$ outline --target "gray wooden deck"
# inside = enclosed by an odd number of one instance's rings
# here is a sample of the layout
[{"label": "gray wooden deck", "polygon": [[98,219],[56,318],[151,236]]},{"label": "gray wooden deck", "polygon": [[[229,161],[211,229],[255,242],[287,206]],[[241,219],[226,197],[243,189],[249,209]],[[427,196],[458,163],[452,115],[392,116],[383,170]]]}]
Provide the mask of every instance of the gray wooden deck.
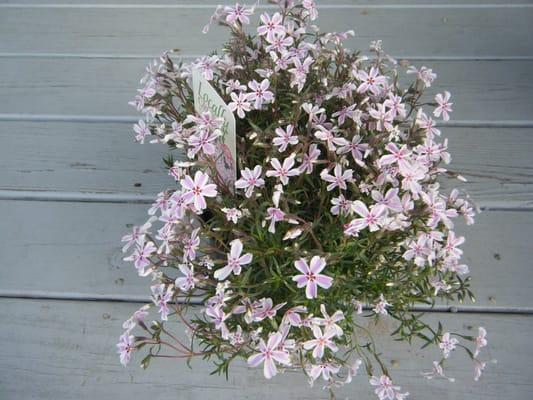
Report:
[{"label": "gray wooden deck", "polygon": [[[319,390],[310,390],[300,376],[284,375],[266,383],[259,372],[238,364],[229,380],[207,376],[210,366],[197,361],[192,371],[180,363],[158,362],[145,372],[134,365],[124,370],[113,352],[122,321],[147,297],[147,283],[141,281],[121,259],[119,238],[134,224],[144,221],[147,202],[169,183],[160,163],[162,147],[133,144],[130,128],[137,115],[128,105],[146,63],[164,49],[180,47],[186,57],[207,53],[224,42],[216,27],[207,37],[199,33],[217,3],[194,0],[158,0],[156,6],[141,0],[56,0],[51,4],[43,0],[0,0],[0,220],[2,224],[0,247],[0,400],[50,399],[270,399],[313,399],[325,397]],[[533,244],[533,1],[471,0],[466,3],[460,0],[323,0],[319,23],[325,29],[355,29],[357,35],[350,46],[364,49],[371,39],[382,39],[390,54],[432,67],[439,75],[435,91],[446,87],[454,97],[454,118],[443,131],[449,137],[454,167],[470,179],[466,187],[485,210],[467,234],[466,259],[471,268],[478,302],[457,307],[460,312],[452,315],[444,304],[428,317],[465,331],[480,324],[489,330],[490,354],[499,364],[489,366],[482,380],[474,384],[469,364],[459,357],[449,374],[458,378],[455,383],[420,380],[419,372],[432,364],[432,352],[407,351],[406,347],[380,337],[398,383],[410,390],[413,399],[529,399],[533,392],[533,348],[530,337],[533,332]],[[366,380],[358,379],[341,394],[353,399],[374,398]]]}]

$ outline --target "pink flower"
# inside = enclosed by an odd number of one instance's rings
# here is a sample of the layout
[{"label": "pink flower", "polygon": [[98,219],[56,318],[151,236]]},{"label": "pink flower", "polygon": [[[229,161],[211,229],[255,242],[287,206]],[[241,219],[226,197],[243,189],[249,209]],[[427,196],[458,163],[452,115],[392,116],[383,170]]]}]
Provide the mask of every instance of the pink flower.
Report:
[{"label": "pink flower", "polygon": [[199,279],[195,277],[194,270],[194,266],[190,264],[190,268],[187,264],[178,264],[179,269],[184,276],[176,278],[175,283],[176,287],[180,288],[183,291],[189,291],[195,287],[196,283],[198,283]]},{"label": "pink flower", "polygon": [[380,400],[395,400],[397,392],[401,389],[399,386],[394,386],[390,378],[384,374],[379,378],[373,375],[370,379],[371,386],[377,386],[375,392],[378,396]]},{"label": "pink flower", "polygon": [[261,177],[262,172],[262,168],[260,165],[256,165],[252,171],[247,167],[243,170],[241,170],[241,178],[235,182],[235,187],[239,189],[246,189],[245,194],[246,198],[250,198],[252,194],[255,187],[260,187],[264,186],[265,182]]},{"label": "pink flower", "polygon": [[[294,39],[290,36],[286,36],[284,35],[276,35],[273,39],[269,41],[270,43],[266,48],[267,52],[277,51],[281,53],[288,53],[286,48],[290,46],[294,43]],[[281,63],[282,64],[286,61],[283,61],[283,57],[287,57],[283,55],[281,58],[275,58],[278,61],[282,60]],[[280,64],[277,64],[278,68],[279,68]],[[271,56],[273,59],[272,55],[271,53]]]},{"label": "pink flower", "polygon": [[456,259],[460,259],[463,253],[463,251],[457,247],[465,242],[465,238],[461,236],[456,238],[454,231],[449,231],[448,234],[446,243],[443,249],[447,256]]},{"label": "pink flower", "polygon": [[397,116],[399,116],[405,118],[406,114],[405,104],[402,103],[402,97],[398,96],[393,93],[389,93],[387,98],[383,103],[384,106],[389,109],[392,113],[393,118]]},{"label": "pink flower", "polygon": [[283,317],[282,321],[282,325],[286,325],[295,326],[297,327],[302,326],[302,319],[300,315],[302,313],[306,313],[308,309],[304,306],[296,306],[286,311]]},{"label": "pink flower", "polygon": [[122,252],[126,252],[133,244],[143,243],[146,235],[149,231],[151,227],[153,222],[155,221],[155,217],[151,217],[144,225],[140,226],[133,226],[132,234],[126,235],[122,237],[121,241],[127,243],[122,247]]},{"label": "pink flower", "polygon": [[405,162],[400,164],[400,168],[399,169],[400,173],[403,177],[402,182],[402,189],[411,191],[415,197],[422,191],[422,187],[418,181],[423,180],[425,177],[427,172],[427,168],[423,165],[417,162]]},{"label": "pink flower", "polygon": [[308,152],[303,155],[302,163],[299,168],[301,173],[305,172],[306,174],[310,174],[313,170],[313,166],[317,161],[321,153],[321,151],[317,149],[317,145],[312,143],[309,147]]},{"label": "pink flower", "polygon": [[306,9],[309,14],[309,17],[311,21],[315,20],[318,16],[318,12],[316,6],[316,2],[313,0],[302,0],[302,6]]},{"label": "pink flower", "polygon": [[275,132],[277,136],[273,140],[273,144],[278,147],[278,152],[283,152],[287,149],[288,145],[295,145],[299,142],[297,136],[293,135],[294,127],[293,125],[288,125],[285,130],[282,128],[276,128]]},{"label": "pink flower", "polygon": [[255,79],[247,84],[252,91],[246,95],[248,100],[254,102],[254,109],[260,109],[264,103],[269,103],[273,101],[274,97],[273,92],[268,90],[270,83],[268,79],[264,79],[260,84]]},{"label": "pink flower", "polygon": [[172,298],[174,294],[174,290],[173,290],[172,286],[165,287],[165,283],[151,286],[152,300],[157,307],[158,305],[161,320],[166,321],[168,317],[170,310],[167,304]]},{"label": "pink flower", "polygon": [[387,307],[391,305],[391,304],[386,301],[383,294],[380,294],[379,300],[375,305],[372,311],[377,314],[387,315],[388,314],[387,309]]},{"label": "pink flower", "polygon": [[420,128],[426,130],[429,136],[433,136],[434,135],[438,136],[442,135],[440,130],[436,128],[436,124],[434,120],[426,115],[423,111],[422,109],[419,109],[416,122]]},{"label": "pink flower", "polygon": [[196,171],[194,178],[194,181],[188,174],[181,182],[181,186],[185,189],[184,194],[184,200],[188,203],[194,203],[194,205],[197,210],[201,210],[206,209],[207,205],[204,197],[214,197],[217,195],[216,184],[208,184],[209,176],[201,171]]},{"label": "pink flower", "polygon": [[325,305],[321,303],[320,308],[323,318],[314,318],[313,322],[319,325],[324,326],[326,331],[330,330],[334,332],[335,335],[339,337],[343,335],[343,331],[341,327],[336,323],[345,319],[344,315],[342,311],[338,310],[331,316],[327,313]]},{"label": "pink flower", "polygon": [[360,143],[361,141],[361,136],[355,135],[350,142],[343,138],[339,138],[338,143],[340,147],[335,151],[339,154],[344,154],[350,152],[355,162],[361,166],[365,164],[362,161],[367,155],[368,152],[370,152],[370,148],[368,144],[364,143]]},{"label": "pink flower", "polygon": [[294,156],[290,156],[283,161],[283,165],[282,166],[277,158],[273,158],[270,163],[275,170],[270,170],[266,172],[266,177],[278,177],[283,185],[287,185],[289,181],[289,177],[294,176],[300,175],[300,171],[296,168],[292,169],[295,163]]},{"label": "pink flower", "polygon": [[357,78],[362,82],[357,89],[357,93],[365,93],[369,90],[372,94],[376,95],[380,93],[381,89],[387,82],[386,77],[379,74],[379,70],[373,66],[368,73],[366,71],[362,70],[357,73]]},{"label": "pink flower", "polygon": [[433,367],[432,371],[428,372],[424,372],[423,371],[422,376],[429,380],[433,379],[437,377],[441,377],[451,382],[454,382],[455,380],[454,378],[450,378],[445,375],[443,369],[441,365],[438,361],[433,361]]},{"label": "pink flower", "polygon": [[120,336],[119,343],[115,346],[117,346],[117,352],[120,356],[120,361],[123,366],[126,366],[130,362],[131,358],[131,354],[135,349],[134,341],[134,337],[127,332]]},{"label": "pink flower", "polygon": [[423,82],[424,86],[427,87],[431,87],[431,85],[436,78],[438,74],[433,73],[432,69],[426,68],[428,67],[423,66],[418,69],[411,65],[407,71],[407,74],[417,74],[417,79],[418,79]]},{"label": "pink flower", "polygon": [[201,131],[195,135],[190,136],[187,140],[190,147],[187,153],[189,158],[194,158],[197,153],[201,150],[204,153],[208,155],[213,155],[217,149],[213,143],[222,133],[218,129],[211,132],[205,130]]},{"label": "pink flower", "polygon": [[404,145],[399,149],[395,143],[389,143],[385,148],[388,152],[392,153],[383,156],[379,159],[379,163],[381,166],[385,165],[389,165],[395,163],[399,164],[403,162],[407,162],[411,154],[406,145]]},{"label": "pink flower", "polygon": [[237,115],[241,118],[245,118],[245,112],[249,112],[251,109],[251,105],[248,100],[247,94],[241,92],[238,95],[234,93],[230,94],[232,102],[228,103],[229,109],[233,112],[237,111]]},{"label": "pink flower", "polygon": [[226,20],[229,24],[233,24],[238,21],[245,25],[250,23],[248,16],[253,14],[253,8],[247,8],[237,2],[234,7],[227,6],[223,9],[226,13]]},{"label": "pink flower", "polygon": [[369,230],[372,232],[379,230],[382,219],[386,212],[386,208],[384,205],[380,204],[373,205],[370,210],[367,207],[364,203],[359,200],[357,200],[352,203],[352,210],[363,218],[353,220],[352,222],[358,226],[359,230],[369,227]]},{"label": "pink flower", "polygon": [[309,266],[305,259],[302,258],[294,262],[295,267],[303,274],[294,276],[292,280],[296,282],[298,288],[306,287],[306,298],[311,299],[316,298],[318,286],[327,289],[331,287],[333,280],[333,278],[319,273],[326,267],[326,262],[324,258],[317,256],[312,256]]},{"label": "pink flower", "polygon": [[303,343],[304,349],[309,350],[313,349],[313,357],[319,359],[324,356],[324,351],[326,347],[334,352],[338,351],[339,349],[331,339],[336,335],[335,331],[331,329],[325,329],[324,332],[317,325],[313,325],[311,329],[313,330],[313,335],[316,337]]},{"label": "pink flower", "polygon": [[486,338],[487,332],[485,328],[479,326],[478,331],[478,335],[474,340],[476,344],[476,348],[474,353],[474,357],[478,356],[481,349],[482,348],[486,346],[488,342]]},{"label": "pink flower", "polygon": [[137,325],[142,324],[145,318],[149,313],[148,312],[150,306],[149,304],[145,304],[140,308],[136,311],[133,314],[128,320],[124,321],[123,325],[121,326],[127,331],[125,332],[129,332],[134,329]]},{"label": "pink flower", "polygon": [[398,196],[398,192],[399,192],[398,188],[391,188],[384,195],[380,192],[374,189],[371,194],[373,200],[378,204],[382,204],[388,209],[394,212],[402,212],[403,210],[402,204],[400,199]]},{"label": "pink flower", "polygon": [[359,110],[355,110],[356,104],[354,104],[350,106],[349,107],[345,106],[339,111],[332,114],[332,117],[338,117],[338,122],[339,126],[343,125],[347,117],[352,119],[353,121],[357,120],[357,116],[360,112]]},{"label": "pink flower", "polygon": [[343,173],[341,164],[336,164],[334,171],[334,175],[330,175],[325,168],[320,175],[321,179],[325,181],[331,183],[327,187],[327,191],[332,191],[335,187],[339,187],[339,189],[346,190],[347,188],[346,182],[353,182],[353,172],[351,169],[347,169]]},{"label": "pink flower", "polygon": [[459,342],[456,338],[452,338],[450,333],[448,332],[447,332],[443,334],[441,341],[439,344],[439,348],[442,349],[444,358],[448,358],[450,354],[456,347]]},{"label": "pink flower", "polygon": [[152,270],[145,271],[146,266],[151,265],[150,256],[155,253],[157,249],[153,242],[148,242],[141,245],[137,244],[136,248],[133,254],[123,259],[126,261],[133,261],[135,267],[138,271],[139,276],[147,276]]},{"label": "pink flower", "polygon": [[309,375],[313,381],[317,379],[321,374],[324,381],[328,381],[333,378],[333,376],[339,372],[340,368],[338,365],[328,362],[324,362],[324,363],[313,365],[307,368]]},{"label": "pink flower", "polygon": [[150,129],[146,126],[145,121],[139,119],[138,123],[133,126],[133,128],[136,134],[135,138],[138,142],[143,143],[144,143],[145,137],[151,134]]},{"label": "pink flower", "polygon": [[440,93],[435,96],[435,100],[438,105],[433,112],[434,117],[440,117],[441,115],[444,121],[449,121],[449,113],[453,111],[451,107],[454,103],[449,102],[451,96],[449,92],[445,90],[444,96]]},{"label": "pink flower", "polygon": [[183,259],[185,263],[188,260],[193,261],[196,257],[196,251],[200,244],[200,239],[198,235],[200,228],[196,228],[191,232],[191,236],[183,238]]},{"label": "pink flower", "polygon": [[241,255],[243,250],[243,243],[238,239],[236,239],[231,242],[231,247],[230,252],[227,256],[227,265],[224,267],[215,271],[214,276],[217,280],[222,280],[226,279],[229,274],[232,273],[235,275],[240,275],[242,266],[251,263],[253,257],[252,254],[248,253]]},{"label": "pink flower", "polygon": [[281,35],[285,34],[285,29],[283,25],[281,25],[282,21],[282,16],[277,12],[271,17],[267,13],[263,13],[260,18],[264,25],[260,25],[257,29],[258,34],[261,36],[267,35],[267,40],[272,41],[277,34]]},{"label": "pink flower", "polygon": [[266,221],[270,221],[270,224],[268,230],[271,233],[275,233],[275,223],[281,221],[283,221],[285,217],[285,213],[280,209],[277,207],[269,207],[267,210],[267,216],[265,219]]},{"label": "pink flower", "polygon": [[282,333],[278,332],[269,337],[267,344],[265,344],[264,340],[260,338],[259,347],[259,353],[252,355],[248,358],[247,362],[250,367],[257,367],[260,363],[264,362],[264,375],[266,379],[270,379],[277,374],[277,369],[275,362],[285,365],[290,365],[290,357],[287,351],[279,348],[283,338]]},{"label": "pink flower", "polygon": [[369,109],[369,115],[376,120],[376,129],[379,131],[390,131],[393,127],[392,123],[394,119],[394,115],[391,109],[387,111],[384,104],[377,104],[376,109],[372,108]]},{"label": "pink flower", "polygon": [[334,134],[337,130],[336,128],[328,129],[321,125],[317,125],[319,130],[314,133],[316,138],[326,142],[329,151],[336,151],[336,145],[344,145],[346,141],[345,139],[336,137]]},{"label": "pink flower", "polygon": [[347,200],[342,193],[339,196],[332,199],[331,202],[333,205],[330,210],[333,216],[334,215],[346,215],[350,212],[351,208],[351,201]]},{"label": "pink flower", "polygon": [[205,311],[206,315],[211,318],[211,322],[214,323],[216,329],[221,331],[221,337],[226,340],[229,336],[229,331],[225,321],[232,314],[225,314],[220,306],[208,306]]}]

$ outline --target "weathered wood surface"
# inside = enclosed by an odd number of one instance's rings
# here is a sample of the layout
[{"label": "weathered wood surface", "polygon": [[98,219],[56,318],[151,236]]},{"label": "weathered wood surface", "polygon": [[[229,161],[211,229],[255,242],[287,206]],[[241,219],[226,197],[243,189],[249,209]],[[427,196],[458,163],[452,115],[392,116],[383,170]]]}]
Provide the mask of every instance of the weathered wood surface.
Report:
[{"label": "weathered wood surface", "polygon": [[[166,174],[161,159],[168,150],[166,146],[153,144],[142,145],[134,143],[130,124],[119,123],[12,122],[0,122],[0,138],[3,144],[0,148],[0,190],[50,191],[108,193],[154,194],[173,184],[173,179]],[[453,159],[449,169],[462,172],[470,181],[465,185],[455,180],[448,183],[466,188],[479,205],[525,207],[533,206],[533,161],[530,150],[533,146],[533,128],[466,128],[445,127],[442,134],[449,137],[449,146]]]},{"label": "weathered wood surface", "polygon": [[[0,269],[0,294],[70,297],[85,298],[93,297],[123,299],[148,299],[150,280],[139,278],[131,264],[123,262],[119,238],[130,231],[131,224],[139,224],[146,220],[146,205],[20,201],[0,201],[0,219],[3,223],[4,231],[9,233],[0,242],[0,250],[5,268]],[[460,224],[456,231],[467,234],[464,260],[471,268],[474,289],[478,301],[474,304],[466,301],[465,305],[486,308],[522,308],[533,309],[533,300],[530,295],[533,289],[533,270],[531,266],[531,238],[533,234],[533,213],[525,212],[483,212],[478,218],[478,223],[468,228]]]},{"label": "weathered wood surface", "polygon": [[[213,10],[209,7],[198,7],[191,6],[176,8],[146,8],[142,9],[122,8],[4,8],[0,14],[0,53],[55,53],[128,54],[141,55],[152,54],[171,48],[179,47],[186,54],[205,54],[222,45],[227,35],[218,27],[214,27],[209,35],[201,35],[201,29],[207,22]],[[390,53],[403,56],[470,57],[533,57],[533,42],[523,39],[531,34],[531,21],[533,17],[533,8],[528,5],[489,7],[465,7],[457,6],[436,7],[420,5],[415,7],[403,7],[396,5],[379,7],[324,8],[320,16],[320,26],[325,31],[355,29],[357,37],[349,41],[349,47],[367,48],[369,40],[383,39]]]},{"label": "weathered wood surface", "polygon": [[[127,104],[134,96],[145,67],[151,59],[79,58],[60,58],[47,56],[35,58],[5,57],[0,59],[0,65],[3,71],[0,77],[0,101],[2,105],[0,117],[4,114],[49,114],[65,116],[76,115],[101,116],[131,116],[133,120],[139,116],[138,112]],[[533,125],[529,99],[533,98],[533,61],[505,60],[501,61],[417,60],[410,63],[417,66],[425,65],[433,69],[439,76],[429,92],[434,93],[444,90],[451,91],[454,103],[453,124],[457,121],[492,123],[514,121],[528,121]]]},{"label": "weathered wood surface", "polygon": [[[60,301],[2,300],[0,304],[0,316],[4,322],[0,335],[0,398],[5,399],[117,399],[173,398],[178,399],[252,399],[259,400],[276,398],[300,400],[328,398],[318,387],[310,389],[300,372],[288,372],[265,382],[260,369],[250,369],[238,361],[230,371],[230,378],[228,382],[222,377],[208,375],[213,366],[202,360],[193,361],[191,370],[180,360],[154,360],[149,370],[143,371],[137,366],[121,367],[115,354],[115,338],[121,330],[122,319],[136,309],[137,305],[116,303]],[[489,364],[480,382],[473,383],[473,368],[463,353],[455,352],[450,356],[448,374],[457,378],[455,383],[437,380],[427,381],[420,376],[421,370],[429,370],[436,354],[432,351],[413,349],[384,337],[378,339],[387,363],[396,360],[390,372],[396,382],[409,390],[412,399],[453,400],[472,399],[523,400],[533,389],[533,375],[530,368],[533,352],[527,332],[533,330],[533,319],[527,316],[509,315],[480,315],[460,314],[450,315],[426,314],[426,320],[435,325],[439,319],[451,330],[475,333],[479,324],[487,328],[492,347],[483,357],[498,360],[497,365]],[[375,398],[365,377],[356,377],[354,381],[339,393],[338,399]]]},{"label": "weathered wood surface", "polygon": [[[162,146],[133,144],[130,124],[138,115],[126,103],[132,96],[148,59],[169,48],[180,47],[185,57],[205,54],[219,47],[228,34],[216,26],[207,36],[200,32],[218,2],[201,2],[197,0],[160,0],[153,4],[140,0],[0,0],[0,200],[1,239],[0,298],[0,399],[140,399],[144,398],[215,399],[326,398],[318,389],[309,390],[301,375],[287,374],[267,383],[259,372],[237,364],[229,381],[208,375],[210,365],[196,361],[192,372],[183,363],[160,362],[143,372],[135,365],[126,370],[119,365],[114,346],[122,321],[139,305],[105,301],[91,302],[86,299],[140,301],[147,298],[149,282],[138,277],[132,266],[121,261],[120,237],[146,218],[147,205],[132,202],[144,201],[173,182],[161,169]],[[433,313],[427,316],[433,321],[440,319],[453,331],[484,325],[489,330],[490,348],[488,356],[499,360],[476,385],[472,381],[473,372],[464,355],[452,355],[450,374],[458,378],[456,384],[440,381],[427,382],[419,377],[420,370],[430,368],[433,355],[409,350],[378,334],[388,361],[396,360],[392,376],[412,393],[412,399],[523,399],[531,397],[532,385],[530,333],[533,329],[533,317],[510,312],[533,313],[532,221],[533,121],[533,1],[463,0],[321,0],[319,25],[325,30],[355,29],[357,36],[347,45],[364,50],[370,40],[382,39],[388,53],[434,69],[440,76],[432,90],[451,90],[455,109],[451,126],[444,129],[454,159],[450,169],[461,171],[471,181],[465,187],[479,204],[498,210],[482,213],[472,228],[458,227],[460,233],[467,233],[465,261],[470,267],[478,302],[458,309],[478,313]],[[339,398],[374,398],[365,379],[359,378]]]}]

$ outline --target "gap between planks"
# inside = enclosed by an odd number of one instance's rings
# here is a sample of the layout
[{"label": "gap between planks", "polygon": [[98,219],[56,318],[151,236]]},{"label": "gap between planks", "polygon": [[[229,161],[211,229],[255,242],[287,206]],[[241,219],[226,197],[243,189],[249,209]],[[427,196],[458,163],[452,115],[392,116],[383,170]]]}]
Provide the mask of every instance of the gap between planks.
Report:
[{"label": "gap between planks", "polygon": [[[0,290],[0,299],[13,299],[73,301],[110,302],[133,303],[145,304],[151,302],[151,298],[148,296],[106,295],[89,294],[79,293],[64,293],[46,292],[30,291],[26,292],[20,291],[12,291]],[[435,313],[449,313],[488,314],[510,314],[533,315],[533,307],[498,307],[451,305],[436,305],[432,307],[428,305],[420,305],[409,308],[412,312]],[[188,304],[195,305],[204,305],[200,298],[193,297]],[[371,310],[374,306],[364,305],[363,310]],[[178,298],[178,304],[183,303],[183,299]]]},{"label": "gap between planks", "polygon": [[[48,4],[0,4],[0,8],[23,9],[41,9],[45,8],[52,9],[211,9],[215,10],[219,4],[214,3],[212,4],[64,4],[50,3]],[[421,8],[432,9],[494,9],[533,8],[533,4],[507,4],[504,3],[500,4],[369,4],[365,5],[361,4],[337,4],[319,5],[316,7],[320,10],[332,9],[333,10],[358,9],[417,9]],[[258,9],[280,9],[275,5],[262,4],[255,7]]]},{"label": "gap between planks", "polygon": [[[103,203],[132,204],[153,204],[156,194],[117,193],[67,192],[44,191],[2,190],[0,189],[0,200],[32,201],[68,202],[85,203]],[[477,204],[482,211],[494,211],[529,212],[533,211],[533,202],[505,202],[498,201],[494,202],[486,202]]]},{"label": "gap between planks", "polygon": [[[136,123],[140,118],[140,116],[114,115],[105,116],[101,115],[74,115],[52,114],[34,114],[12,113],[0,113],[0,121],[42,122],[70,122],[93,123]],[[442,127],[460,127],[483,128],[533,128],[533,120],[503,120],[493,121],[471,120],[456,120],[454,121],[443,121],[438,123],[437,126]]]},{"label": "gap between planks", "polygon": [[[0,58],[70,58],[93,59],[144,59],[149,60],[160,57],[160,54],[139,54],[107,53],[51,53],[45,52],[41,53],[35,52],[28,53],[24,52],[0,52]],[[480,56],[450,56],[396,55],[391,54],[392,57],[398,60],[419,61],[533,61],[533,56],[498,56],[494,55]],[[174,53],[174,56],[184,59],[198,59],[206,54],[184,54]],[[372,55],[366,54],[368,57],[372,58]]]}]

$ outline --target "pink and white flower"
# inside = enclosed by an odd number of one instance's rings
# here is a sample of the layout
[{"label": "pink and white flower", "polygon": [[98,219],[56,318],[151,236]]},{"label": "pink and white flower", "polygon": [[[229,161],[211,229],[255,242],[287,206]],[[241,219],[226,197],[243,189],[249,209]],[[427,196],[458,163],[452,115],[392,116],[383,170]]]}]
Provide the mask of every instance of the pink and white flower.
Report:
[{"label": "pink and white flower", "polygon": [[228,103],[228,107],[232,112],[236,111],[239,118],[245,118],[245,113],[251,111],[251,105],[248,99],[248,95],[242,92],[241,91],[238,95],[233,92],[230,94],[232,101]]},{"label": "pink and white flower", "polygon": [[194,265],[182,263],[177,265],[180,271],[184,276],[176,278],[175,283],[176,287],[185,292],[189,291],[195,287],[199,280],[195,275],[194,270]]},{"label": "pink and white flower", "polygon": [[435,96],[435,100],[438,106],[434,109],[433,114],[436,117],[440,117],[442,114],[442,118],[445,122],[449,120],[449,113],[453,111],[451,107],[454,104],[449,101],[452,94],[445,90],[444,95],[440,93]]},{"label": "pink and white flower", "polygon": [[145,243],[137,245],[132,255],[124,258],[124,261],[133,261],[134,265],[138,272],[139,276],[146,276],[151,273],[151,269],[147,270],[145,268],[151,264],[150,257],[157,251],[157,247],[155,246],[153,242],[150,241]]},{"label": "pink and white flower", "polygon": [[248,8],[238,3],[236,3],[234,7],[227,6],[223,9],[226,14],[226,22],[230,24],[234,24],[238,21],[242,24],[250,24],[249,16],[253,14],[253,8]]},{"label": "pink and white flower", "polygon": [[334,175],[330,175],[327,169],[323,170],[320,175],[321,179],[325,181],[331,183],[326,187],[327,191],[330,191],[337,187],[342,190],[347,190],[347,185],[345,184],[353,181],[353,172],[351,169],[347,169],[343,173],[341,164],[336,164],[334,170]]},{"label": "pink and white flower", "polygon": [[378,95],[381,91],[384,85],[387,84],[387,79],[385,76],[381,75],[378,69],[372,66],[368,73],[363,70],[358,71],[356,76],[361,82],[357,89],[357,93],[365,93],[369,91],[374,95]]},{"label": "pink and white flower", "polygon": [[280,127],[276,128],[275,132],[277,136],[273,140],[273,144],[278,147],[278,152],[284,152],[287,148],[289,144],[294,145],[298,144],[299,140],[297,135],[293,135],[294,129],[294,125],[286,125],[288,126],[284,129]]},{"label": "pink and white flower", "polygon": [[370,207],[370,211],[367,207],[361,200],[357,200],[352,203],[351,207],[353,211],[357,213],[361,218],[352,220],[351,224],[359,230],[361,230],[368,227],[371,232],[379,230],[384,216],[386,213],[387,208],[382,204],[376,204]]},{"label": "pink and white flower", "polygon": [[259,364],[264,363],[264,375],[266,379],[270,379],[277,374],[278,371],[275,362],[287,366],[291,365],[289,353],[285,350],[279,348],[279,347],[283,339],[282,333],[278,332],[271,335],[265,345],[264,339],[260,339],[258,348],[259,352],[248,357],[247,363],[251,367],[257,367]]},{"label": "pink and white flower", "polygon": [[390,378],[386,375],[382,375],[381,377],[372,376],[370,379],[370,383],[372,386],[376,386],[375,392],[379,399],[380,400],[398,400],[397,393],[402,389],[398,386],[395,386]]},{"label": "pink and white flower", "polygon": [[289,181],[289,177],[294,176],[300,175],[300,172],[298,168],[293,168],[295,161],[294,156],[290,156],[283,161],[282,165],[277,158],[273,158],[270,163],[275,170],[270,170],[266,172],[266,177],[278,177],[283,185],[287,185]]},{"label": "pink and white flower", "polygon": [[299,168],[300,172],[308,174],[312,173],[314,164],[317,162],[321,152],[316,144],[311,144],[309,147],[308,152],[304,154],[302,158],[302,162]]},{"label": "pink and white flower", "polygon": [[119,343],[115,346],[117,346],[117,352],[120,357],[120,361],[123,366],[127,366],[131,359],[131,355],[135,348],[134,340],[134,336],[127,332],[120,336]]},{"label": "pink and white flower", "polygon": [[258,34],[261,36],[266,36],[268,41],[272,41],[276,35],[281,35],[285,34],[285,28],[282,24],[282,16],[277,12],[271,17],[268,13],[263,13],[260,17],[261,22],[265,25],[260,25],[257,29]]},{"label": "pink and white flower", "polygon": [[331,316],[327,313],[325,305],[321,303],[320,308],[323,318],[318,317],[314,318],[313,322],[318,325],[323,326],[326,331],[329,330],[334,331],[335,335],[339,337],[343,335],[343,331],[341,327],[336,323],[345,319],[344,315],[342,311],[338,310]]},{"label": "pink and white flower", "polygon": [[321,359],[324,354],[325,348],[329,348],[333,352],[337,352],[338,348],[332,339],[336,336],[336,332],[332,329],[325,329],[323,333],[321,328],[314,324],[312,327],[314,338],[303,343],[303,349],[308,350],[314,349],[313,350],[312,354],[315,359]]},{"label": "pink and white flower", "polygon": [[264,186],[265,182],[261,177],[262,172],[262,168],[260,165],[256,165],[252,171],[247,167],[243,170],[241,170],[241,178],[235,182],[235,187],[238,189],[246,189],[245,194],[246,198],[250,198],[253,192],[254,188],[258,188]]},{"label": "pink and white flower", "polygon": [[274,100],[274,96],[273,92],[269,91],[270,82],[268,79],[264,79],[260,83],[255,80],[248,83],[248,86],[251,90],[251,92],[247,93],[247,99],[252,102],[254,102],[254,108],[260,110],[263,104],[270,103]]},{"label": "pink and white flower", "polygon": [[197,210],[204,210],[207,206],[205,197],[216,197],[217,194],[216,185],[208,183],[209,179],[209,175],[201,171],[196,171],[194,178],[194,181],[188,174],[181,182],[181,184],[184,189],[183,199],[188,203],[193,203]]},{"label": "pink and white flower", "polygon": [[226,279],[231,272],[235,275],[240,275],[243,266],[251,263],[253,258],[252,254],[248,253],[242,255],[243,247],[243,243],[238,239],[236,239],[231,242],[231,247],[230,252],[227,256],[227,265],[224,267],[215,271],[214,276],[217,280],[222,280]]},{"label": "pink and white flower", "polygon": [[311,299],[318,297],[318,285],[324,289],[328,289],[332,286],[333,278],[319,273],[326,267],[326,262],[324,258],[317,256],[313,256],[309,264],[308,264],[306,260],[302,258],[294,262],[295,267],[303,274],[294,276],[292,280],[296,282],[298,288],[306,287],[306,298]]},{"label": "pink and white flower", "polygon": [[448,332],[447,332],[445,333],[444,333],[441,340],[439,344],[439,348],[443,351],[443,354],[444,358],[448,358],[450,354],[456,347],[459,342],[459,340],[450,336],[452,335]]}]

